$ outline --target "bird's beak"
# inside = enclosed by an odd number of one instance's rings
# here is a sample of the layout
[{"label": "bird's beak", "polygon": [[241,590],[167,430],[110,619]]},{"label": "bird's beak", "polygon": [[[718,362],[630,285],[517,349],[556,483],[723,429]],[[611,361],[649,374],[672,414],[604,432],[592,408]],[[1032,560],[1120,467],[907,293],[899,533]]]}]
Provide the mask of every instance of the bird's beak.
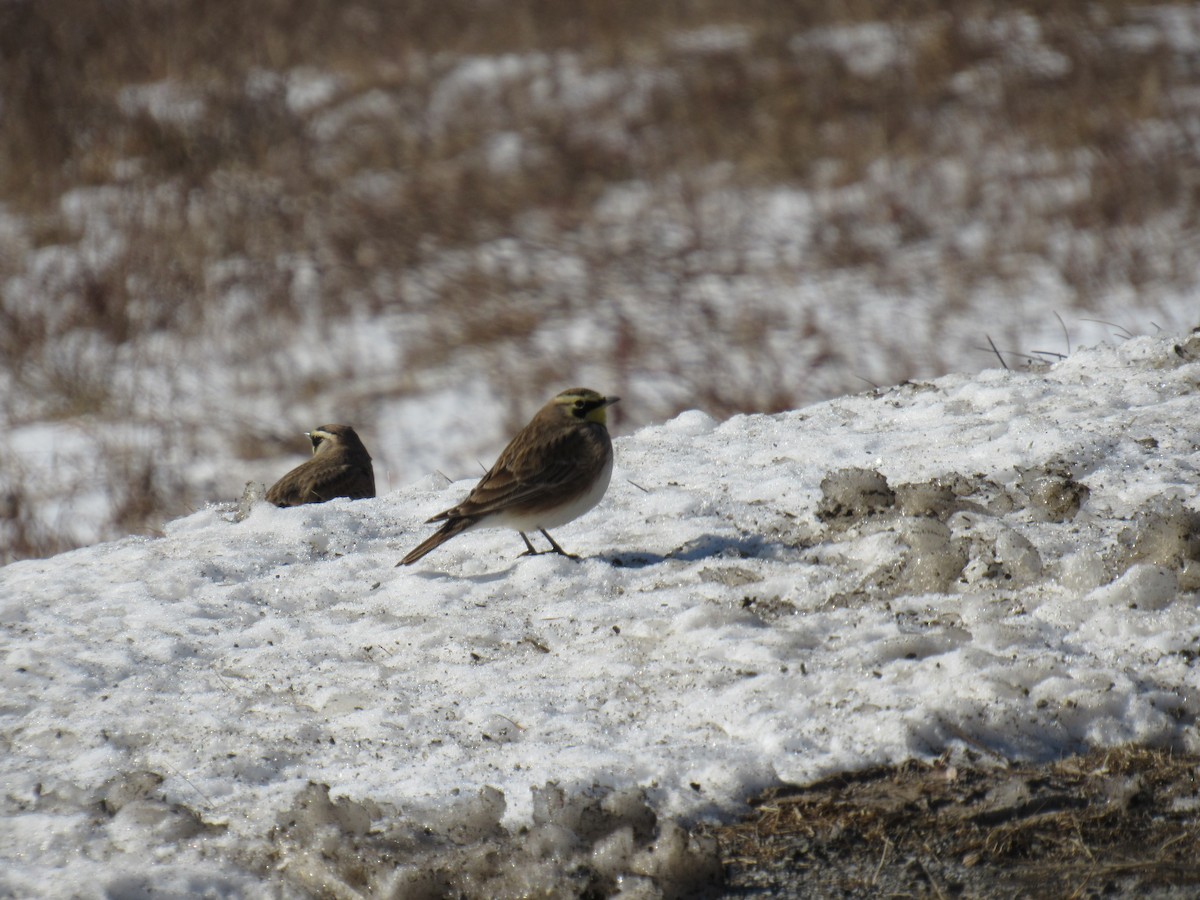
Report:
[{"label": "bird's beak", "polygon": [[607,407],[619,402],[620,398],[618,397],[606,397],[604,402],[603,407]]}]

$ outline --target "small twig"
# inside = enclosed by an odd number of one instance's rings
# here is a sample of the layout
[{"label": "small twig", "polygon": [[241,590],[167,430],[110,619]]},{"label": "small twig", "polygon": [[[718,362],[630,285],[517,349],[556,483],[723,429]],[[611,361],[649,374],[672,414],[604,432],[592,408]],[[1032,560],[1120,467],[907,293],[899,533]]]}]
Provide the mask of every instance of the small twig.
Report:
[{"label": "small twig", "polygon": [[1076,836],[1077,843],[1086,855],[1089,860],[1096,862],[1095,856],[1091,851],[1086,842],[1082,833],[1080,822],[1078,818],[1073,818],[1072,823]]},{"label": "small twig", "polygon": [[869,885],[873,887],[878,883],[880,873],[894,846],[892,841],[885,837],[884,840],[884,847],[878,864],[870,880]]},{"label": "small twig", "polygon": [[1134,335],[1122,326],[1109,321],[1091,318],[1085,318],[1081,321],[1087,321],[1106,325],[1117,330],[1119,335],[1124,339],[1131,339]]},{"label": "small twig", "polygon": [[1068,896],[1068,900],[1078,900],[1083,894],[1087,887],[1095,876],[1098,867],[1093,863],[1093,865],[1086,876],[1073,892]]},{"label": "small twig", "polygon": [[1164,851],[1172,845],[1186,838],[1195,835],[1190,835],[1186,832],[1184,832],[1167,841],[1159,848],[1158,856],[1161,861],[1164,857]]},{"label": "small twig", "polygon": [[990,337],[990,335],[986,335],[988,343],[992,351],[996,356],[1005,370],[1008,370],[1009,368],[1003,357],[993,341]]},{"label": "small twig", "polygon": [[550,653],[549,647],[539,641],[529,634],[522,639],[521,643],[528,643],[537,650],[543,653]]},{"label": "small twig", "polygon": [[180,772],[168,763],[164,761],[162,763],[163,767],[169,770],[175,775],[187,783],[205,802],[210,810],[215,809],[215,805],[212,799],[197,787],[187,776]]},{"label": "small twig", "polygon": [[1069,333],[1064,321],[1060,314],[1056,311],[1053,313],[1058,320],[1062,329],[1066,346],[1066,355],[1069,356],[1071,352],[1071,347]]},{"label": "small twig", "polygon": [[[941,900],[947,900],[947,896],[932,873],[919,856],[915,859],[925,875],[936,896]],[[927,842],[922,842],[924,848],[930,856],[936,858],[936,855],[929,846]]]},{"label": "small twig", "polygon": [[630,479],[626,479],[628,483],[632,485],[642,491],[646,493],[651,493],[650,490],[634,482]]},{"label": "small twig", "polygon": [[1006,769],[1011,769],[1013,765],[1011,760],[969,735],[960,728],[952,723],[939,718],[938,723],[952,735],[982,753],[1000,761]]},{"label": "small twig", "polygon": [[224,689],[230,693],[234,693],[232,686],[221,674],[216,668],[210,666],[208,670],[215,676],[222,685]]},{"label": "small twig", "polygon": [[[1017,351],[1009,350],[1003,351],[1003,352],[1028,361],[1040,361],[1040,358],[1033,355],[1021,353]],[[971,349],[987,352],[990,349],[986,347],[975,346]],[[999,354],[999,353],[994,346],[990,348],[992,352]]]}]

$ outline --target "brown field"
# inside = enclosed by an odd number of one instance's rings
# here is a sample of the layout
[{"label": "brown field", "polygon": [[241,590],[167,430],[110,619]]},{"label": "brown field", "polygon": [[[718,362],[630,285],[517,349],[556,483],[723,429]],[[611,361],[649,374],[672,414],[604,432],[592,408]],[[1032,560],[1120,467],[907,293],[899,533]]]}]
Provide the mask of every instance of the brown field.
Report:
[{"label": "brown field", "polygon": [[[43,440],[0,446],[0,562],[55,553],[85,541],[153,530],[165,519],[231,495],[296,450],[295,436],[331,407],[368,426],[397,398],[421,398],[431,385],[486,380],[513,427],[557,380],[596,376],[625,397],[626,428],[699,407],[714,415],[780,410],[873,385],[996,363],[987,340],[1007,351],[1066,353],[1090,317],[1113,321],[1112,335],[1185,327],[1178,298],[1195,292],[1200,266],[1197,214],[1200,81],[1196,12],[1189,4],[1051,3],[776,4],[589,2],[283,3],[21,0],[0,5],[0,270],[0,418],[10,436],[40,422],[64,429],[88,447],[48,475],[33,471]],[[395,333],[396,359],[372,360],[352,340],[324,343],[347,323],[368,321]],[[74,509],[88,492],[103,511],[90,531],[74,528]]]},{"label": "brown field", "polygon": [[743,822],[718,832],[728,872],[727,896],[750,897],[1188,897],[1200,889],[1200,819],[1197,815],[1199,759],[1162,751],[1127,747],[1101,750],[1042,765],[1014,764],[987,754],[968,753],[952,763],[949,756],[933,764],[914,762],[837,776],[809,786],[778,788],[757,801],[757,812]]}]

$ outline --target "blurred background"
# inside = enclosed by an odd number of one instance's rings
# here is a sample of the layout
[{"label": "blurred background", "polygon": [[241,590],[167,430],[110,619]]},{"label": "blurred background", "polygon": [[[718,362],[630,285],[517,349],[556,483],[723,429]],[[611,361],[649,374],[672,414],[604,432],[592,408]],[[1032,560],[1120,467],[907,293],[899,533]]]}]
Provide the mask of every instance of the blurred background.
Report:
[{"label": "blurred background", "polygon": [[308,454],[304,430],[332,421],[355,425],[373,455],[380,494],[437,471],[456,478],[478,474],[522,423],[555,391],[577,384],[620,395],[616,434],[697,407],[716,417],[784,410],[848,392],[1000,364],[991,343],[1012,367],[1052,360],[1081,344],[1200,325],[1200,7],[1189,3],[1069,2],[646,2],[642,0],[256,0],[8,0],[0,4],[0,563],[132,533],[153,534],[167,518],[240,495],[247,480],[270,483]]}]

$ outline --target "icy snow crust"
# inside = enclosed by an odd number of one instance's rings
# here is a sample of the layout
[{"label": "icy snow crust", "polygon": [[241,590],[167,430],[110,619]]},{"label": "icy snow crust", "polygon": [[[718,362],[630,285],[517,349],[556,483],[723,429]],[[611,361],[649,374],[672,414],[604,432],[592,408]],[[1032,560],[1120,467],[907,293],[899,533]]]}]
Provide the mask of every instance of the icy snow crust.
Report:
[{"label": "icy snow crust", "polygon": [[696,411],[616,440],[617,469],[599,508],[554,535],[581,562],[550,555],[517,559],[522,542],[512,531],[479,531],[456,538],[410,569],[393,564],[429,531],[422,520],[459,500],[473,481],[444,484],[433,476],[375,499],[280,510],[260,503],[240,522],[230,506],[215,506],[168,524],[162,539],[133,538],[0,568],[2,643],[0,893],[88,896],[150,883],[163,892],[235,894],[263,882],[244,863],[273,842],[273,830],[312,782],[363,810],[359,833],[383,810],[420,819],[477,795],[509,829],[530,821],[536,787],[642,789],[661,820],[736,813],[749,794],[768,785],[939,752],[961,742],[1005,756],[1051,757],[1088,746],[1137,741],[1194,749],[1199,621],[1194,553],[1200,365],[1171,340],[1144,338],[1084,351],[1043,372],[991,371],[842,398],[790,413],[715,421]]}]

